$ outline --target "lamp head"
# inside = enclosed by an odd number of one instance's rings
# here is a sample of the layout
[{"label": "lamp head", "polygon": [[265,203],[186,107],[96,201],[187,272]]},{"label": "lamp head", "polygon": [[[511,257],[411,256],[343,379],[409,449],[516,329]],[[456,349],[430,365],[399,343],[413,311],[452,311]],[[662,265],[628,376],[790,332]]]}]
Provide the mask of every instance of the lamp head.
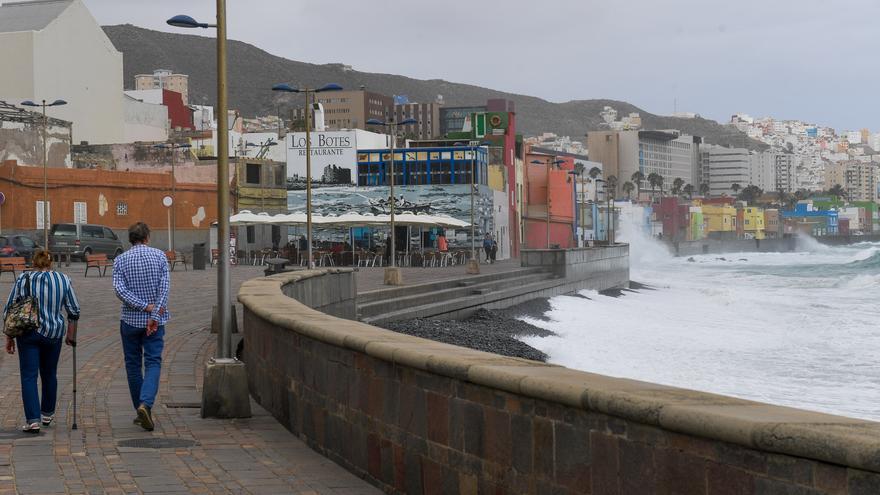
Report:
[{"label": "lamp head", "polygon": [[407,125],[418,124],[418,122],[416,119],[412,118],[408,118],[398,123],[398,125]]},{"label": "lamp head", "polygon": [[338,91],[343,89],[341,85],[333,83],[328,83],[330,84],[327,84],[321,88],[317,89],[316,92],[334,91]]},{"label": "lamp head", "polygon": [[286,83],[281,83],[272,86],[272,91],[277,91],[295,93],[299,93],[300,90]]},{"label": "lamp head", "polygon": [[56,99],[56,100],[46,106],[60,106],[65,105],[68,103],[64,100],[60,99]]},{"label": "lamp head", "polygon": [[165,22],[172,26],[184,28],[206,28],[210,26],[204,23],[200,23],[190,16],[186,15],[176,15]]},{"label": "lamp head", "polygon": [[21,103],[22,106],[36,107],[41,105],[30,100],[26,100]]},{"label": "lamp head", "polygon": [[383,125],[381,126],[387,125],[384,121],[378,120],[380,119],[371,118],[366,121],[366,124],[371,125]]}]

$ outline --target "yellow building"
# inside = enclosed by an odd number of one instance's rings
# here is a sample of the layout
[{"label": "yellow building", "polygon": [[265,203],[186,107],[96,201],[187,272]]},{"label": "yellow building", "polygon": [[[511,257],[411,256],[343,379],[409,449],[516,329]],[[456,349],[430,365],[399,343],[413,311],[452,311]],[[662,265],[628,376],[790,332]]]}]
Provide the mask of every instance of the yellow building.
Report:
[{"label": "yellow building", "polygon": [[735,208],[730,205],[723,205],[705,204],[701,206],[703,218],[705,223],[705,233],[708,235],[718,232],[736,232],[736,227],[737,213]]},{"label": "yellow building", "polygon": [[763,208],[751,207],[742,208],[742,230],[746,238],[765,239],[765,217]]},{"label": "yellow building", "polygon": [[488,185],[490,189],[503,192],[505,191],[505,184],[504,167],[501,165],[493,165],[488,165]]}]

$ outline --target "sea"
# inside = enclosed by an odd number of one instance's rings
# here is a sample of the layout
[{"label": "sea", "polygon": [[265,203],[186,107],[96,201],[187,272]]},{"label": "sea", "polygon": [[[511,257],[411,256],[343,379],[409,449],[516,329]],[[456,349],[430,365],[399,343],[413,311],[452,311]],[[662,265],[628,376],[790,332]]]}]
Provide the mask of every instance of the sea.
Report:
[{"label": "sea", "polygon": [[797,253],[742,253],[673,258],[663,244],[630,230],[623,236],[631,244],[631,279],[647,286],[615,296],[589,291],[550,299],[550,310],[541,317],[524,317],[527,322],[554,332],[556,336],[523,338],[524,342],[548,354],[550,362],[581,370],[857,418],[880,421],[880,244],[868,242],[830,248],[808,237],[798,239]]}]

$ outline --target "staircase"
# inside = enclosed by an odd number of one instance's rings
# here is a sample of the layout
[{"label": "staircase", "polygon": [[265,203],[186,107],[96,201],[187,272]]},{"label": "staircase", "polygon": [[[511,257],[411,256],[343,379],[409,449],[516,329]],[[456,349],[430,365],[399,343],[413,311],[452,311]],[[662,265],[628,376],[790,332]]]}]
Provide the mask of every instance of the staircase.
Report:
[{"label": "staircase", "polygon": [[358,294],[358,316],[361,321],[372,324],[378,324],[415,318],[437,317],[442,318],[465,318],[480,308],[493,309],[506,308],[531,299],[552,295],[552,289],[560,285],[560,279],[540,268],[523,268],[505,272],[474,276],[464,279],[447,280],[416,285],[363,292]]}]

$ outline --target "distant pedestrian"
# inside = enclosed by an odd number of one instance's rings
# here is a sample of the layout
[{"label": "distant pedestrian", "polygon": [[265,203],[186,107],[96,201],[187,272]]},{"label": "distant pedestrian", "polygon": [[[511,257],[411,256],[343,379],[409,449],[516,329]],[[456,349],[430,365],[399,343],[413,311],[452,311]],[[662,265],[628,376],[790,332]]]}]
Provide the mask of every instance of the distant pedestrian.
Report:
[{"label": "distant pedestrian", "polygon": [[438,250],[443,253],[448,252],[448,242],[446,238],[445,233],[441,233],[438,237]]},{"label": "distant pedestrian", "polygon": [[483,247],[486,257],[486,263],[490,263],[492,258],[491,252],[492,248],[492,239],[490,234],[486,233],[483,240]]},{"label": "distant pedestrian", "polygon": [[115,259],[113,270],[113,284],[117,297],[122,301],[120,331],[129,389],[133,406],[138,414],[133,422],[148,431],[155,429],[151,411],[158,391],[164,342],[165,326],[170,316],[167,308],[170,285],[168,266],[164,252],[148,246],[150,238],[150,229],[146,224],[139,222],[129,227],[129,240],[132,247]]},{"label": "distant pedestrian", "polygon": [[[76,345],[76,327],[80,314],[80,308],[69,277],[62,273],[52,270],[52,257],[47,250],[38,250],[32,258],[35,271],[22,273],[15,282],[4,309],[4,319],[14,301],[22,296],[33,295],[39,304],[40,327],[14,339],[7,337],[6,352],[14,355],[17,344],[19,356],[21,391],[26,421],[21,431],[35,434],[40,432],[41,426],[49,426],[53,422],[56,408],[57,388],[57,368],[65,332],[65,325],[62,308],[67,312],[67,345]],[[38,375],[41,383],[42,399],[37,386]]]},{"label": "distant pedestrian", "polygon": [[494,263],[496,260],[497,251],[498,247],[497,243],[494,238],[490,236],[491,243],[490,248],[490,263]]}]

